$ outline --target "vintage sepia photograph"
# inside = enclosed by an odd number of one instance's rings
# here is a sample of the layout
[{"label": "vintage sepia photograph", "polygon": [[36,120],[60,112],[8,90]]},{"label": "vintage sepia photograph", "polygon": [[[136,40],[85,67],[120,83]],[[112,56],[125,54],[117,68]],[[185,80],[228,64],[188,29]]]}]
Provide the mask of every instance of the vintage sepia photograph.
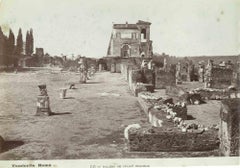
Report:
[{"label": "vintage sepia photograph", "polygon": [[239,167],[240,138],[240,0],[100,0],[0,0],[0,167],[6,168],[21,167],[39,167],[43,168],[56,167],[75,168],[79,167],[94,168],[128,168],[178,166],[234,165]]}]

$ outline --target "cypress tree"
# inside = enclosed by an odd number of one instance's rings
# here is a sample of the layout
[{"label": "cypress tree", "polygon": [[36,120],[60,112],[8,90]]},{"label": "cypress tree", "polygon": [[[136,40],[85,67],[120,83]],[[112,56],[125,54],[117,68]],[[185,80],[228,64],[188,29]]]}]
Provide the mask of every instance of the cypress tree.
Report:
[{"label": "cypress tree", "polygon": [[30,55],[33,54],[34,47],[34,43],[33,32],[32,28],[30,29],[29,40],[29,51]]},{"label": "cypress tree", "polygon": [[17,40],[16,49],[16,53],[17,55],[21,55],[23,51],[23,45],[22,32],[21,27],[18,32]]},{"label": "cypress tree", "polygon": [[10,28],[9,33],[8,41],[7,50],[8,54],[11,55],[13,54],[15,46],[15,37],[11,29]]},{"label": "cypress tree", "polygon": [[4,64],[3,63],[3,59],[5,52],[4,53],[5,47],[5,37],[2,31],[2,30],[0,26],[0,65]]},{"label": "cypress tree", "polygon": [[25,54],[28,55],[30,54],[30,35],[28,30],[26,34],[25,48]]},{"label": "cypress tree", "polygon": [[14,52],[15,46],[15,38],[13,33],[11,29],[9,31],[9,35],[7,39],[6,49],[6,53],[5,57],[6,57],[4,62],[6,66],[7,64],[7,66],[10,65],[12,62],[12,56]]}]

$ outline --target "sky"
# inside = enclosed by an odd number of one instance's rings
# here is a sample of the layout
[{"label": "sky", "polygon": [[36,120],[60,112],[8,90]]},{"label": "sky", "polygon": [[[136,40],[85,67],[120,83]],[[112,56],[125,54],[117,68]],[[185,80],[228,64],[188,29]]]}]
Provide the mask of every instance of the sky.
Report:
[{"label": "sky", "polygon": [[25,38],[26,31],[33,28],[35,47],[43,47],[44,51],[52,55],[80,55],[92,57],[101,57],[106,55],[111,33],[113,23],[135,23],[139,20],[142,20],[151,22],[151,33],[150,37],[153,42],[153,52],[164,53],[174,56],[191,56],[214,55],[233,55],[240,54],[240,0],[0,0],[0,24],[5,34],[8,34],[8,29],[12,28],[16,36],[19,28],[21,27]]}]

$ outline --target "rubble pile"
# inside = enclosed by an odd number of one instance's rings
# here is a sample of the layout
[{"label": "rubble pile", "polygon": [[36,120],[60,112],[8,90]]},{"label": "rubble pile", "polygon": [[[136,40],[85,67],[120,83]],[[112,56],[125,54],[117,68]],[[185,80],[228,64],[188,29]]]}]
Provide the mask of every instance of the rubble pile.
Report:
[{"label": "rubble pile", "polygon": [[[187,120],[187,104],[184,102],[178,102],[174,104],[172,98],[167,97],[163,97],[152,95],[153,94],[146,92],[144,92],[139,94],[139,98],[143,99],[144,100],[140,103],[145,105],[149,107],[144,107],[143,109],[145,110],[151,124],[156,127],[160,127],[168,122],[174,123],[170,126],[174,126],[178,128],[183,132],[196,132],[201,133],[201,132],[209,130],[211,128],[205,127],[204,126],[204,125],[192,123],[191,124],[187,124],[183,121]],[[162,122],[158,126],[155,122]],[[158,121],[153,121],[156,120]]]},{"label": "rubble pile", "polygon": [[193,90],[192,89],[191,93],[198,94],[200,95],[202,100],[220,100],[232,98],[240,98],[240,92],[237,90],[236,90],[229,88],[223,89],[207,88],[197,88]]},{"label": "rubble pile", "polygon": [[213,150],[217,149],[219,145],[218,136],[218,126],[205,127],[205,126],[200,124],[194,123],[185,122],[187,119],[187,105],[185,102],[181,102],[173,103],[173,99],[169,97],[164,97],[158,96],[148,92],[140,92],[138,98],[139,102],[147,116],[151,126],[140,126],[142,127],[128,129],[127,139],[130,151],[139,151],[144,152],[149,151],[153,152],[160,151],[204,151]]},{"label": "rubble pile", "polygon": [[188,92],[187,92],[181,96],[180,95],[179,99],[187,104],[196,105],[198,105],[204,103],[200,94],[195,92],[190,91]]}]

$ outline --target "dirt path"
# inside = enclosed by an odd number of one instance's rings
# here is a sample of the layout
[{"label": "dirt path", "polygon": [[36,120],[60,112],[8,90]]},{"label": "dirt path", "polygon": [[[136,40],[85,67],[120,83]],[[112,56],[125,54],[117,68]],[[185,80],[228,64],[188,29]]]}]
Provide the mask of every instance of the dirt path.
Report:
[{"label": "dirt path", "polygon": [[[123,132],[125,126],[129,124],[146,122],[144,115],[138,105],[135,97],[130,94],[126,83],[120,74],[112,74],[108,72],[99,73],[86,84],[77,84],[76,89],[67,91],[67,99],[63,100],[59,98],[59,90],[67,81],[77,82],[79,76],[74,73],[64,73],[49,71],[36,71],[38,72],[13,74],[0,74],[1,99],[0,104],[0,135],[2,135],[9,145],[8,149],[4,152],[0,154],[0,159],[72,159],[95,158],[120,158],[125,157],[125,151],[126,147],[124,143]],[[41,82],[46,83],[50,98],[52,111],[60,114],[48,117],[38,117],[34,116],[36,109],[36,96],[38,92],[37,84]]]}]

